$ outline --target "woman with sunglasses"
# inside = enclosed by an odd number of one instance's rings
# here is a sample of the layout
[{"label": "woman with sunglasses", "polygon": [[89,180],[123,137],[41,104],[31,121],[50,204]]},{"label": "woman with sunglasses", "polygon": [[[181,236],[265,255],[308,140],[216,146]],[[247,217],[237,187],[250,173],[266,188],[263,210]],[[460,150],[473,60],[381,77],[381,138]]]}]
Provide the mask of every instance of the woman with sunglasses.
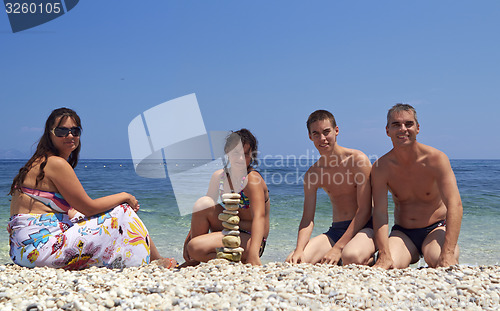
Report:
[{"label": "woman with sunglasses", "polygon": [[22,168],[14,179],[9,193],[12,197],[8,231],[10,235],[10,256],[16,264],[27,267],[43,266],[68,269],[81,269],[93,266],[100,266],[112,268],[121,268],[145,264],[157,259],[166,267],[174,267],[176,263],[174,259],[161,258],[144,225],[136,213],[139,209],[138,201],[133,195],[123,192],[95,199],[89,198],[74,171],[79,159],[81,127],[80,118],[72,109],[60,108],[53,111],[46,122],[45,129],[34,154]]}]

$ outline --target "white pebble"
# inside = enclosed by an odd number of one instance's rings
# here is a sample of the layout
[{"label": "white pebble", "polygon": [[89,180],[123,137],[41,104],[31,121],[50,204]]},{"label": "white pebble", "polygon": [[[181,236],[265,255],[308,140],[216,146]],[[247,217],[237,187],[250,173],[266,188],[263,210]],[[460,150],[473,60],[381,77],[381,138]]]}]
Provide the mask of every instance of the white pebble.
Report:
[{"label": "white pebble", "polygon": [[328,310],[332,309],[351,310],[366,309],[407,310],[454,310],[458,309],[477,310],[495,310],[499,308],[500,298],[500,266],[462,267],[432,269],[428,268],[416,269],[385,270],[353,265],[342,267],[327,265],[268,263],[263,266],[227,262],[221,259],[176,271],[167,270],[154,265],[126,269],[122,271],[96,268],[79,271],[66,271],[57,269],[41,268],[28,269],[12,265],[0,265],[0,310],[25,309],[29,306],[37,306],[45,310],[68,308],[75,310],[114,310],[173,309],[177,310],[200,309],[213,309],[246,310],[259,309],[280,310]]}]

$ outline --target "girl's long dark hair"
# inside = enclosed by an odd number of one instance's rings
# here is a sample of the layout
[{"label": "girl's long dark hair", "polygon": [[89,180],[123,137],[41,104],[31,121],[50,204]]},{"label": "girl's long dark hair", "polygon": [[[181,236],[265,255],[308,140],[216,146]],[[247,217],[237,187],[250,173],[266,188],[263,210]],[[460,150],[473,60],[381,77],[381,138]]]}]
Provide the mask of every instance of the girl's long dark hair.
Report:
[{"label": "girl's long dark hair", "polygon": [[249,144],[250,148],[251,156],[251,161],[247,169],[250,170],[258,165],[257,155],[258,157],[258,142],[255,136],[246,128],[241,129],[233,132],[232,131],[226,139],[226,143],[224,149],[226,153],[231,149],[230,147],[234,148],[237,143],[241,141],[242,145]]},{"label": "girl's long dark hair", "polygon": [[[79,117],[76,112],[68,108],[59,108],[52,111],[46,122],[44,132],[38,143],[36,150],[32,157],[28,161],[19,171],[17,175],[14,179],[10,190],[9,195],[13,195],[15,191],[22,191],[21,188],[27,174],[32,167],[35,161],[42,160],[40,167],[40,171],[36,179],[36,186],[44,177],[44,167],[46,166],[48,157],[51,154],[59,156],[59,152],[52,142],[50,135],[53,128],[57,127],[68,118],[70,118],[75,122],[77,126],[81,128],[81,122]],[[75,168],[78,162],[79,157],[79,153],[81,149],[81,139],[77,148],[72,152],[67,160],[70,165]],[[56,119],[60,117],[59,121],[56,125]]]}]

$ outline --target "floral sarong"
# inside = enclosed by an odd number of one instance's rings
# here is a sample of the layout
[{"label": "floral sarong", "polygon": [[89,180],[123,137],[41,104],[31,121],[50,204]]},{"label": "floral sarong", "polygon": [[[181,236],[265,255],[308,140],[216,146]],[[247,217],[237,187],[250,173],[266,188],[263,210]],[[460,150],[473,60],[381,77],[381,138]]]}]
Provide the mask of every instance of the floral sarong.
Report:
[{"label": "floral sarong", "polygon": [[42,266],[75,270],[87,268],[92,266],[114,268],[123,268],[150,263],[150,238],[147,229],[132,208],[125,203],[105,212],[88,218],[79,213],[80,217],[75,216],[70,220],[67,214],[61,213],[33,214],[19,214],[11,217],[7,229],[10,235],[10,255],[15,264],[26,267],[33,267]]}]

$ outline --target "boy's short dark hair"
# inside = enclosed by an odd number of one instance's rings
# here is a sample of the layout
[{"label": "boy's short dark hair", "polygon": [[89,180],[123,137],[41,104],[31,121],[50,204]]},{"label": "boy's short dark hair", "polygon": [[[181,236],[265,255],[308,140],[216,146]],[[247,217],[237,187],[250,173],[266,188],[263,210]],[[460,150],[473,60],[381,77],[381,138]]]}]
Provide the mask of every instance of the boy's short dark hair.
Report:
[{"label": "boy's short dark hair", "polygon": [[313,123],[317,121],[326,120],[330,121],[333,128],[334,128],[338,125],[336,125],[336,121],[333,115],[333,114],[328,111],[324,110],[317,110],[310,114],[308,118],[306,125],[307,125],[308,132],[310,133],[310,127]]}]

